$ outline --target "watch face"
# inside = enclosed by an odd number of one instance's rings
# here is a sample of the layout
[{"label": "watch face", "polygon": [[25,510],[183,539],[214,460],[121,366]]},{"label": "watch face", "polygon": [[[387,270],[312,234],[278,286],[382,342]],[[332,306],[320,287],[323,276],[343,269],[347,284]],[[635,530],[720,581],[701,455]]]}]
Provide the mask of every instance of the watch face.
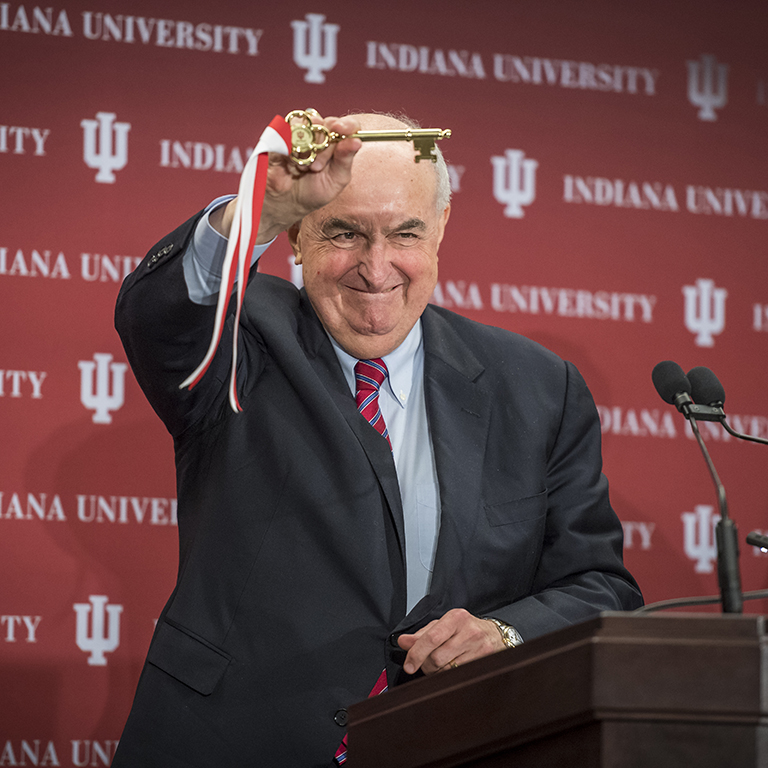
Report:
[{"label": "watch face", "polygon": [[522,644],[524,642],[522,637],[515,628],[500,621],[494,618],[489,617],[485,619],[492,622],[497,626],[505,646],[508,647],[515,647]]},{"label": "watch face", "polygon": [[514,647],[522,643],[522,639],[518,632],[511,626],[506,625],[502,627],[502,633],[505,644],[509,647]]}]

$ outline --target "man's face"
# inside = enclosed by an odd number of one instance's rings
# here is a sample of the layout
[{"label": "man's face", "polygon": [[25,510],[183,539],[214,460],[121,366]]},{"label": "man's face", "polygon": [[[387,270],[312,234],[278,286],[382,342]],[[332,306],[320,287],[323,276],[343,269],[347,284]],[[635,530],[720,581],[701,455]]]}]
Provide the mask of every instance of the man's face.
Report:
[{"label": "man's face", "polygon": [[307,216],[290,234],[297,262],[302,264],[304,281],[308,296],[324,327],[348,354],[362,360],[386,355],[400,345],[420,317],[431,296],[437,281],[438,250],[449,214],[449,207],[439,212],[436,205],[436,174],[430,163],[414,163],[414,151],[410,143],[365,143],[355,158],[351,182],[335,200]]}]

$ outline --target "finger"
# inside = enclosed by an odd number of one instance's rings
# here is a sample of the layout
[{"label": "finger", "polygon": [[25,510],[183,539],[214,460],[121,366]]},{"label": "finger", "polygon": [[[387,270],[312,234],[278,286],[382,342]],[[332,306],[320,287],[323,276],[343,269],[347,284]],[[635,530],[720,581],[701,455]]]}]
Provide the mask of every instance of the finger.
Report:
[{"label": "finger", "polygon": [[437,672],[442,672],[447,671],[451,669],[457,669],[463,664],[465,660],[465,654],[460,654],[460,655],[451,660],[443,666],[436,669]]},{"label": "finger", "polygon": [[435,662],[434,653],[449,640],[455,631],[451,622],[443,618],[429,624],[414,635],[416,639],[406,656],[404,664],[404,670],[411,675],[424,666],[429,658],[425,671],[433,671],[451,660],[444,656],[445,652],[438,654],[439,663]]},{"label": "finger", "polygon": [[325,127],[330,131],[346,136],[350,136],[360,130],[360,121],[355,117],[351,116],[341,117],[329,117],[324,122]]},{"label": "finger", "polygon": [[455,634],[445,642],[432,650],[421,663],[420,668],[425,674],[431,674],[435,672],[449,669],[453,663],[469,661],[472,657],[467,654],[466,648],[459,634]]},{"label": "finger", "polygon": [[318,153],[315,160],[309,167],[312,172],[319,173],[330,165],[332,173],[348,175],[351,171],[351,165],[355,155],[363,145],[359,139],[351,138],[352,134],[356,133],[360,128],[359,120],[350,116],[342,118],[331,117],[322,121],[327,130],[349,137],[337,142],[333,142],[325,149]]},{"label": "finger", "polygon": [[342,164],[348,167],[351,166],[353,159],[362,146],[362,141],[358,138],[349,137],[344,139],[336,144],[333,158],[334,162]]},{"label": "finger", "polygon": [[465,663],[474,659],[502,650],[504,646],[496,627],[462,609],[455,609],[450,611],[438,621],[420,631],[407,654],[404,669],[410,674],[419,668],[427,674],[450,667],[451,661]]},{"label": "finger", "polygon": [[397,641],[400,648],[403,650],[407,651],[411,649],[418,639],[415,634],[403,634],[399,636]]},{"label": "finger", "polygon": [[414,633],[404,633],[398,636],[398,640],[397,641],[400,648],[407,651],[411,649],[420,638],[432,627],[436,624],[438,620],[434,620],[418,630]]},{"label": "finger", "polygon": [[421,637],[433,627],[439,623],[440,619],[435,619],[430,622],[415,632],[410,634],[404,633],[398,637],[405,638],[413,638],[417,639]]},{"label": "finger", "polygon": [[438,669],[445,669],[477,659],[504,649],[504,645],[495,626],[474,616],[470,616],[461,622],[453,636],[445,643],[434,651],[426,661],[434,666]]},{"label": "finger", "polygon": [[362,146],[362,140],[351,137],[360,130],[360,123],[355,117],[344,117],[333,123],[333,130],[337,133],[348,137],[337,143],[335,155],[337,160],[341,159],[350,161]]}]

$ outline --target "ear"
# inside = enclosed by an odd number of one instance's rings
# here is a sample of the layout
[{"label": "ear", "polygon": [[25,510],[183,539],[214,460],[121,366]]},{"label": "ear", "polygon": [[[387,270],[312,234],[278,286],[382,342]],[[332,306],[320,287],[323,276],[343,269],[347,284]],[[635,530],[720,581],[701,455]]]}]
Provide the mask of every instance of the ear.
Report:
[{"label": "ear", "polygon": [[302,265],[302,257],[300,244],[301,220],[290,226],[287,232],[290,245],[294,253],[296,265]]},{"label": "ear", "polygon": [[449,203],[440,215],[438,222],[438,246],[439,246],[443,238],[446,225],[448,221],[450,215],[451,207]]}]

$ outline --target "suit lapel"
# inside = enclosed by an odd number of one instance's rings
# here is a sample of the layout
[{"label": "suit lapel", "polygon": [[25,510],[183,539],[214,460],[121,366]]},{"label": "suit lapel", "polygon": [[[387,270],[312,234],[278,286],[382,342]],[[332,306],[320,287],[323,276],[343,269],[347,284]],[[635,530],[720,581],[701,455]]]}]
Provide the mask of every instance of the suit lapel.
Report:
[{"label": "suit lapel", "polygon": [[300,331],[301,341],[311,365],[331,396],[336,406],[362,447],[380,484],[389,508],[404,565],[405,539],[403,513],[400,491],[394,461],[387,442],[369,425],[359,412],[330,341],[302,289],[301,296],[303,321]]},{"label": "suit lapel", "polygon": [[430,592],[435,597],[424,606],[435,610],[453,573],[461,569],[461,556],[474,532],[478,502],[481,497],[482,470],[490,418],[491,403],[481,379],[484,367],[448,321],[428,306],[422,318],[425,348],[425,394],[430,433],[432,438],[439,484],[441,507],[441,519]]}]

